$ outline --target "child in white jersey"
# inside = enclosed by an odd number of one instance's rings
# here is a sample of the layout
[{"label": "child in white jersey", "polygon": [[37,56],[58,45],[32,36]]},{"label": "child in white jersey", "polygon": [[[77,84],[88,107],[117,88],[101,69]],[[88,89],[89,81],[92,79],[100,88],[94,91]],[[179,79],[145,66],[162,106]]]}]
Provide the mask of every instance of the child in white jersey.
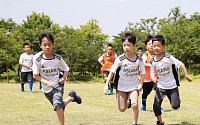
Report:
[{"label": "child in white jersey", "polygon": [[33,85],[33,73],[32,69],[33,61],[33,56],[34,56],[31,52],[31,48],[29,44],[28,43],[24,43],[23,46],[25,52],[20,55],[19,64],[20,65],[22,66],[21,73],[21,92],[25,92],[24,89],[24,85],[27,79],[28,79],[29,85],[29,92],[32,93],[33,93],[32,89]]},{"label": "child in white jersey", "polygon": [[[176,69],[176,67],[181,68],[183,72],[186,79],[187,79],[190,83],[193,79],[188,76],[185,66],[182,62],[178,60],[171,55],[163,52],[163,50],[165,47],[165,40],[163,36],[161,35],[157,35],[152,39],[153,49],[154,53],[155,51],[156,56],[152,58],[151,63],[151,78],[154,83],[157,84],[156,94],[155,95],[153,107],[155,116],[157,117],[157,125],[164,125],[161,115],[161,105],[163,100],[165,96],[167,96],[173,109],[178,109],[180,106],[180,100],[178,88],[179,82],[178,75]],[[157,71],[158,75],[158,76],[156,79],[155,75]]]},{"label": "child in white jersey", "polygon": [[[125,52],[125,54],[123,54],[116,58],[114,64],[111,68],[111,72],[110,72],[104,88],[104,93],[107,94],[108,89],[108,85],[114,74],[115,73],[119,75],[118,83],[117,88],[117,95],[118,107],[120,112],[124,112],[128,107],[129,103],[131,103],[132,112],[133,124],[137,124],[138,116],[139,112],[138,107],[138,101],[139,91],[143,90],[142,89],[143,81],[144,81],[145,71],[144,63],[142,58],[134,53],[134,50],[136,46],[136,38],[134,34],[132,33],[125,33],[123,36],[122,40],[123,48]],[[141,80],[140,82],[138,78],[138,73],[139,67],[142,75]],[[128,97],[130,97],[130,102],[128,101]]]},{"label": "child in white jersey", "polygon": [[[81,99],[72,89],[69,93],[69,97],[64,100],[63,101],[63,96],[64,82],[66,79],[69,73],[69,68],[60,55],[57,54],[52,52],[52,51],[54,47],[54,39],[52,35],[47,32],[42,32],[39,37],[40,44],[40,48],[44,51],[38,53],[34,56],[33,67],[33,75],[35,79],[41,82],[42,86],[42,90],[47,98],[53,106],[55,111],[57,112],[57,116],[60,123],[60,125],[64,125],[64,110],[67,104],[71,102],[72,101],[76,102],[79,104],[81,103]],[[59,79],[59,69],[64,71],[63,77]]]}]

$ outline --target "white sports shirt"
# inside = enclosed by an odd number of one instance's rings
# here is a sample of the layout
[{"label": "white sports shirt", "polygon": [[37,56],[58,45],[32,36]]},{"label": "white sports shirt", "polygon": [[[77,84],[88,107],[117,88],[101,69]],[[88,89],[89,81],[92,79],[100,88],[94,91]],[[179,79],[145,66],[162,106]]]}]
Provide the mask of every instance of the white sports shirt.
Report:
[{"label": "white sports shirt", "polygon": [[140,67],[141,74],[145,74],[145,69],[143,59],[139,56],[138,55],[135,61],[133,61],[129,60],[125,55],[126,54],[123,54],[121,55],[115,59],[115,61],[112,67],[111,68],[111,72],[115,73],[119,66],[120,67],[122,68],[120,69],[119,73],[118,90],[120,91],[127,92],[132,91],[138,89],[139,80],[138,77],[138,72]]},{"label": "white sports shirt", "polygon": [[[38,74],[44,79],[48,81],[53,82],[57,84],[58,84],[59,80],[59,69],[63,71],[69,71],[69,67],[68,66],[64,61],[61,56],[55,53],[51,53],[54,54],[54,58],[52,59],[44,59],[42,56],[43,52],[41,52],[37,53],[34,57],[33,64],[33,74]],[[53,88],[52,88],[47,85],[43,83],[42,84],[42,90],[44,93],[48,93],[52,91]]]},{"label": "white sports shirt", "polygon": [[158,75],[158,79],[157,86],[158,88],[167,89],[172,89],[177,87],[177,86],[174,74],[173,75],[173,70],[176,70],[172,68],[173,63],[176,67],[180,68],[180,67],[182,64],[182,62],[176,59],[176,58],[169,54],[165,53],[164,54],[164,55],[160,60],[156,61],[153,59],[156,57],[152,58],[151,63],[151,74],[154,75],[155,75],[157,70]]},{"label": "white sports shirt", "polygon": [[[22,63],[30,66],[31,68],[33,64],[33,57],[34,55],[32,53],[28,55],[26,54],[28,53],[22,53],[20,56],[19,63]],[[22,67],[21,72],[28,72],[33,71],[23,66]]]}]

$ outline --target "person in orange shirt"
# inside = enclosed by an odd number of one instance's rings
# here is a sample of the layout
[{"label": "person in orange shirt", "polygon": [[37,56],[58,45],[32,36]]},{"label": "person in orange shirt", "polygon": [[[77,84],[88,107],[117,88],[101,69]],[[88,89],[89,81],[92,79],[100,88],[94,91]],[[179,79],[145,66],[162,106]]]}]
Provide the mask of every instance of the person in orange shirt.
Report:
[{"label": "person in orange shirt", "polygon": [[[152,89],[156,90],[156,86],[152,80],[150,74],[151,70],[151,66],[150,62],[151,60],[155,55],[155,53],[153,51],[152,41],[153,37],[150,35],[148,35],[145,41],[144,40],[146,47],[147,50],[149,50],[145,52],[142,56],[143,59],[145,64],[144,63],[145,67],[145,71],[146,73],[143,85],[143,91],[142,98],[141,111],[146,111],[146,101],[149,94],[151,93]],[[166,112],[162,109],[161,107],[161,111],[164,112]],[[139,80],[141,76],[140,74],[139,78]],[[155,77],[157,77],[157,72],[156,75]]]},{"label": "person in orange shirt", "polygon": [[[106,53],[101,56],[98,60],[99,62],[102,66],[101,71],[104,75],[103,74],[103,78],[106,84],[106,82],[107,78],[110,72],[110,69],[114,63],[114,61],[117,57],[117,54],[113,52],[114,50],[112,44],[108,44],[107,47],[106,51],[107,51]],[[110,95],[114,94],[113,93],[113,84],[111,84],[110,86],[109,84],[109,89],[107,94]]]}]

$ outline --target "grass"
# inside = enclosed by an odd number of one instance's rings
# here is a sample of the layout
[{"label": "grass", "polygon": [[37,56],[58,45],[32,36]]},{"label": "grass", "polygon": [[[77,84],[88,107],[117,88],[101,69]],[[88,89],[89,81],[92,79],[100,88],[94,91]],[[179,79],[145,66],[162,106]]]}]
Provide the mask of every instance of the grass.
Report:
[{"label": "grass", "polygon": [[[69,84],[68,81],[65,85],[65,91],[64,98],[66,98],[69,90],[73,89],[82,97],[83,103],[79,105],[75,103],[71,103],[66,107],[65,114],[65,123],[68,125],[132,125],[131,111],[129,108],[126,112],[122,113],[118,111],[117,102],[114,95],[104,95],[103,92],[104,83],[99,83]],[[57,116],[48,100],[44,96],[43,92],[38,89],[40,84],[34,82],[34,94],[28,93],[28,84],[25,84],[25,93],[20,92],[20,83],[13,83],[9,84],[5,83],[0,83],[0,113],[1,125],[19,125],[23,124],[30,125],[35,125],[39,124],[44,125],[53,125],[58,124]],[[180,109],[174,110],[171,108],[167,97],[164,100],[162,106],[165,111],[162,116],[164,121],[166,125],[200,125],[200,90],[199,92],[200,84],[200,80],[195,80],[191,83],[187,83],[186,81],[182,81],[179,90],[180,91],[181,105]],[[156,119],[153,112],[152,108],[153,100],[155,92],[152,91],[148,98],[147,103],[147,112],[140,112],[138,122],[141,125],[152,125],[156,123]],[[141,94],[140,92],[139,103],[139,107],[140,109],[141,98]]]}]

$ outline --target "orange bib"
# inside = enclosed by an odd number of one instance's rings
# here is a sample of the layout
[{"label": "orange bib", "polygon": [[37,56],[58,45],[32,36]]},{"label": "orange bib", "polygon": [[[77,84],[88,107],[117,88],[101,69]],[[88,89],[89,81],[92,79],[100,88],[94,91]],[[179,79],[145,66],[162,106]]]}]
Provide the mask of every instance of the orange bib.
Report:
[{"label": "orange bib", "polygon": [[[151,76],[150,78],[151,67],[146,67],[145,65],[145,72],[146,72],[144,81],[152,81]],[[147,59],[145,63],[150,64],[151,59],[153,58],[151,54],[147,51],[146,50],[147,55]],[[140,73],[139,80],[141,80],[141,75]],[[157,71],[155,77],[157,77],[158,76]]]},{"label": "orange bib", "polygon": [[101,69],[101,71],[103,74],[105,70],[106,71],[110,72],[110,69],[114,63],[114,58],[115,60],[114,54],[113,52],[111,56],[106,56],[104,53],[103,56],[104,64]]}]

